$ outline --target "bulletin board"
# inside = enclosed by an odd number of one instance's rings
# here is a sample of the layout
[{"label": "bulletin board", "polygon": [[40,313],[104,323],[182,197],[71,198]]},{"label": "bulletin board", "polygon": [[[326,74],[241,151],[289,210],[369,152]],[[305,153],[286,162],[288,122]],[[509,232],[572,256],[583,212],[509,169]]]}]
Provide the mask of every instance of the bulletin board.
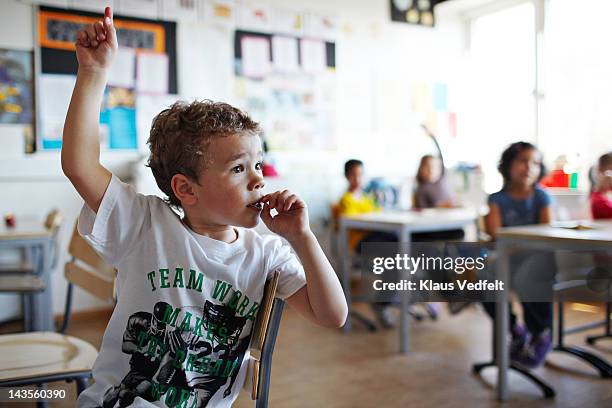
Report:
[{"label": "bulletin board", "polygon": [[[109,73],[108,85],[105,90],[100,119],[102,149],[136,150],[142,147],[142,142],[137,135],[138,101],[148,97],[159,99],[165,95],[177,93],[176,23],[115,15],[114,20],[119,48]],[[39,111],[38,139],[37,148],[43,150],[61,149],[61,135],[63,131],[63,123],[76,77],[78,67],[74,44],[78,32],[86,25],[100,20],[100,13],[40,6],[38,16],[38,44],[40,52],[39,100],[37,104]]]},{"label": "bulletin board", "polygon": [[335,60],[335,43],[325,40],[281,34],[236,30],[234,38],[235,82],[234,93],[241,107],[262,124],[267,145],[273,151],[335,150],[337,146],[335,138],[335,99],[336,95]]}]

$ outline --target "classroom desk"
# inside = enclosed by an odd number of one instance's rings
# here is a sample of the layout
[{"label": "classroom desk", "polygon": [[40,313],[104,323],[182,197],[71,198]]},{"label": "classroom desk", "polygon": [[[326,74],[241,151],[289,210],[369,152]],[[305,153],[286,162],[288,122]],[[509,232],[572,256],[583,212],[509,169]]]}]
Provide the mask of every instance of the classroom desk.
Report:
[{"label": "classroom desk", "polygon": [[54,331],[53,318],[51,276],[51,270],[52,233],[44,227],[43,223],[37,220],[26,218],[18,218],[15,227],[9,228],[5,224],[0,225],[0,250],[25,248],[31,251],[37,276],[41,278],[45,284],[45,290],[35,294],[30,295],[31,303],[23,305],[30,308],[31,321],[26,321],[26,331]]},{"label": "classroom desk", "polygon": [[[461,229],[467,225],[476,223],[477,228],[478,212],[470,208],[455,208],[451,209],[427,209],[420,211],[388,211],[346,216],[341,216],[339,226],[339,257],[341,280],[348,306],[349,314],[347,321],[343,329],[347,333],[351,328],[351,304],[349,252],[347,236],[350,229],[394,232],[398,235],[400,244],[406,251],[410,251],[411,234],[419,232],[433,232],[457,229]],[[409,351],[409,335],[410,326],[408,310],[408,295],[404,294],[400,296],[401,302],[400,325],[400,352],[405,353]]]},{"label": "classroom desk", "polygon": [[[499,267],[496,272],[501,280],[507,285],[510,276],[509,265],[509,253],[517,248],[573,250],[586,249],[592,250],[603,249],[612,250],[612,221],[588,223],[595,229],[585,230],[579,230],[543,225],[537,225],[503,228],[498,231],[497,236],[498,263]],[[497,355],[496,360],[498,367],[497,395],[500,402],[508,399],[508,378],[507,374],[509,365],[509,346],[505,335],[509,329],[509,294],[506,290],[497,292],[495,328],[495,334]]]}]

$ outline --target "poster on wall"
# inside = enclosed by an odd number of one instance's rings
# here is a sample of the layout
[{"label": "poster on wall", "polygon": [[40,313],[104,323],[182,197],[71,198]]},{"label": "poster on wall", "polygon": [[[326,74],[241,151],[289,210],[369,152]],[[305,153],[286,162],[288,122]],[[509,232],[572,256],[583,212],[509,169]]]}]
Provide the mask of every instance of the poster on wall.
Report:
[{"label": "poster on wall", "polygon": [[[117,29],[119,48],[108,78],[101,115],[102,149],[136,150],[138,146],[136,123],[136,96],[140,94],[157,95],[175,94],[177,89],[176,38],[176,23],[133,18],[115,15],[114,24]],[[66,112],[74,84],[77,67],[74,43],[76,35],[81,28],[100,19],[99,13],[41,7],[39,14],[39,43],[41,50],[41,65],[42,77],[39,103],[41,112],[38,136],[38,145],[45,150],[61,149],[61,138]],[[139,1],[123,2],[124,8],[150,5],[157,10],[157,1]]]},{"label": "poster on wall", "polygon": [[0,124],[20,124],[33,125],[33,108],[32,55],[31,51],[24,51],[0,49]]},{"label": "poster on wall", "polygon": [[35,142],[33,138],[34,111],[33,100],[33,67],[32,63],[33,57],[31,51],[11,50],[0,49],[0,143],[1,149],[0,156],[4,157],[21,156],[25,153],[32,153],[35,149]]},{"label": "poster on wall", "polygon": [[256,120],[262,124],[267,144],[272,151],[334,150],[337,146],[335,130],[336,102],[335,43],[283,35],[275,35],[259,32],[237,30],[235,36],[235,69],[234,96],[239,106],[244,109]]},{"label": "poster on wall", "polygon": [[74,86],[76,82],[76,76],[72,75],[42,74],[39,81],[40,87],[40,100],[38,105],[40,110],[40,117],[43,118],[39,131],[39,148],[44,150],[55,149],[60,149],[62,141],[63,127]]},{"label": "poster on wall", "polygon": [[110,149],[137,149],[136,115],[135,104],[135,94],[132,89],[119,87],[112,87],[108,86],[104,95],[100,116],[101,134],[101,146]]},{"label": "poster on wall", "polygon": [[202,19],[208,24],[226,28],[235,26],[237,18],[237,8],[234,0],[209,0],[204,2],[201,11],[203,15]]}]

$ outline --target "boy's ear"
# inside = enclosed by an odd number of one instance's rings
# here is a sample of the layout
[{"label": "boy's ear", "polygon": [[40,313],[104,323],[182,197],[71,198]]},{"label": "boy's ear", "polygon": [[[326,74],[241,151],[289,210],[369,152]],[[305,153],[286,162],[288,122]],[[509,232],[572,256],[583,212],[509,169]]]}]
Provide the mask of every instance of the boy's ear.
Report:
[{"label": "boy's ear", "polygon": [[171,187],[175,195],[180,201],[182,206],[187,206],[194,205],[197,201],[197,196],[194,190],[193,185],[193,181],[189,179],[189,178],[182,174],[175,174],[171,180]]}]

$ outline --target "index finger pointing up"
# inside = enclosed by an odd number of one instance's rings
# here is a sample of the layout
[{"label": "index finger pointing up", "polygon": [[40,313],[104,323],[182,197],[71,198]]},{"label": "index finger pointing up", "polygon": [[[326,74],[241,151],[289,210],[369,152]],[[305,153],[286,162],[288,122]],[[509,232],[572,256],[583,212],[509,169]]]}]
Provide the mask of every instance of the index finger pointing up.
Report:
[{"label": "index finger pointing up", "polygon": [[107,17],[111,19],[112,21],[113,17],[113,13],[111,7],[105,7],[105,18]]}]

